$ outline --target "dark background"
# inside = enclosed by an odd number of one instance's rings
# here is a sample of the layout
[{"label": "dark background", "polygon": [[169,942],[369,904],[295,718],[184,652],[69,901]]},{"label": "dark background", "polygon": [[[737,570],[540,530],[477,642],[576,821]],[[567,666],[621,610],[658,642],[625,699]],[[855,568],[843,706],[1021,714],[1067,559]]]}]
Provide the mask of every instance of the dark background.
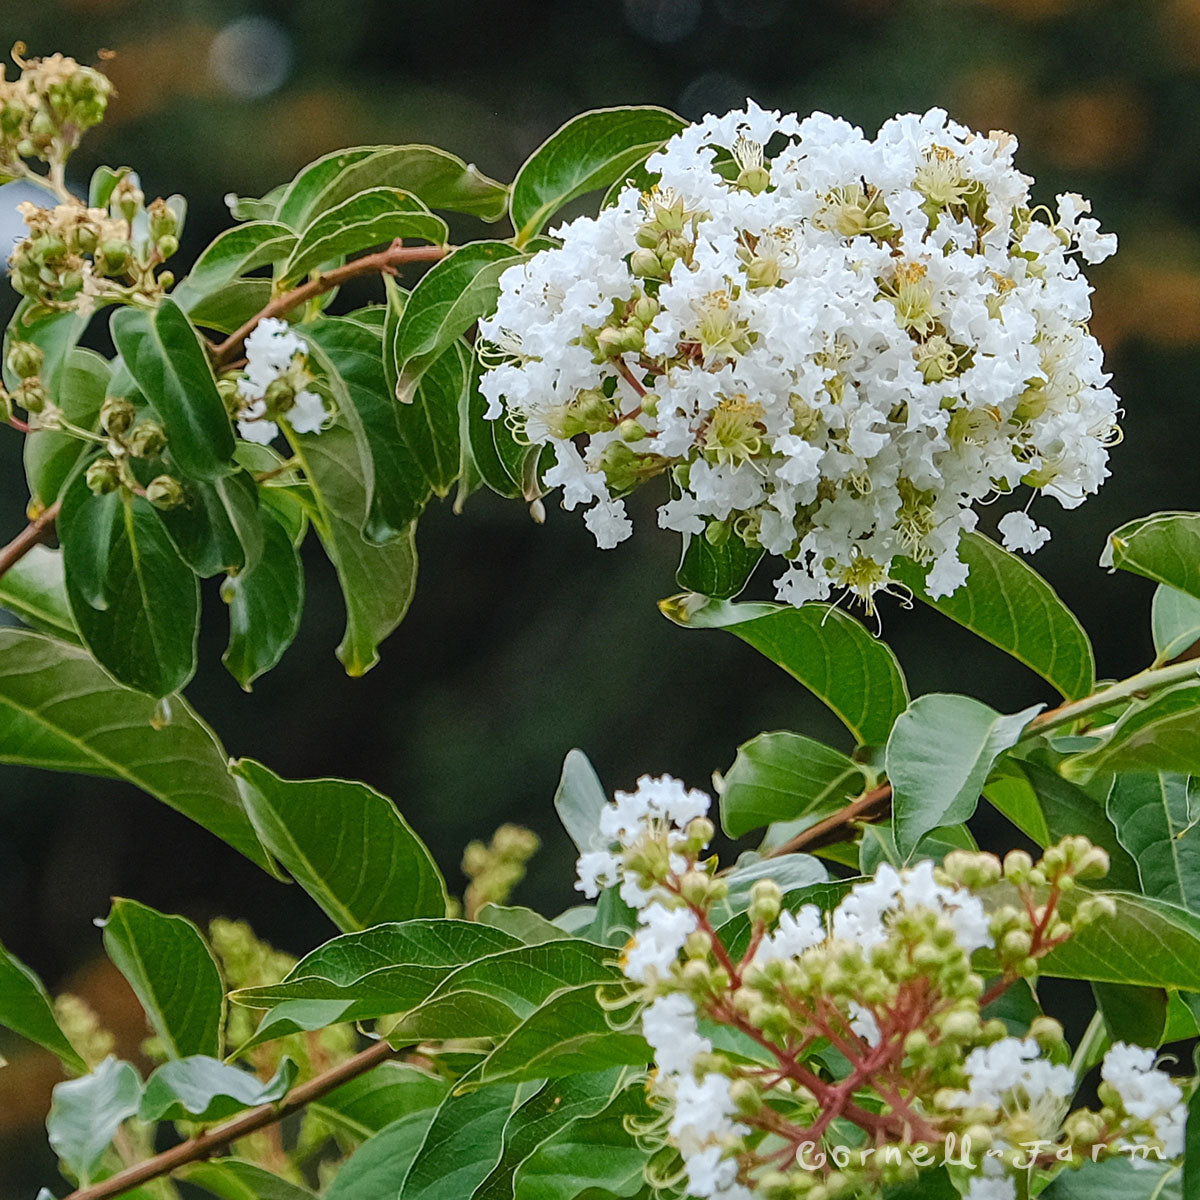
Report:
[{"label": "dark background", "polygon": [[[26,40],[33,55],[64,51],[91,63],[104,47],[119,96],[73,162],[77,191],[98,162],[136,167],[148,196],[182,191],[191,205],[181,264],[227,223],[226,192],[258,195],[319,154],[347,144],[424,142],[447,147],[504,181],[547,134],[582,109],[613,104],[657,102],[693,119],[753,97],[766,106],[837,112],[874,130],[891,113],[941,104],[973,127],[1014,131],[1043,202],[1063,190],[1082,191],[1123,244],[1116,259],[1096,270],[1096,322],[1127,413],[1109,484],[1073,514],[1039,507],[1055,538],[1035,561],[1094,634],[1101,676],[1123,676],[1150,661],[1149,585],[1096,567],[1107,530],[1154,509],[1197,507],[1195,383],[1200,357],[1200,2],[1196,0],[828,0],[627,0],[623,3],[339,0],[239,3],[228,0],[0,0],[0,45]],[[641,771],[670,771],[699,786],[731,763],[739,743],[767,728],[794,728],[845,746],[841,727],[793,681],[727,634],[678,630],[658,615],[654,602],[673,591],[677,540],[656,530],[648,497],[636,537],[611,553],[596,550],[579,517],[556,510],[539,529],[520,506],[480,494],[458,518],[437,504],[420,523],[421,572],[413,609],[365,680],[347,680],[333,656],[343,619],[335,578],[313,543],[303,631],[281,666],[245,696],[219,665],[226,620],[216,593],[208,593],[199,674],[188,695],[235,755],[254,755],[290,777],[330,775],[364,779],[393,797],[458,887],[462,845],[509,819],[534,827],[545,842],[516,898],[552,913],[572,902],[572,852],[550,805],[562,757],[574,745],[588,751],[608,788],[628,786]],[[298,888],[281,886],[194,825],[131,789],[81,777],[0,769],[0,939],[58,989],[79,989],[135,1047],[139,1019],[101,964],[98,918],[116,893],[203,921],[215,915],[248,917],[263,936],[297,953],[328,937],[332,928]],[[915,691],[963,690],[1007,711],[1051,697],[1037,678],[931,613],[886,605],[882,620]],[[0,1200],[27,1199],[56,1176],[38,1133],[54,1071],[47,1059],[5,1043],[13,1063],[0,1073]],[[0,542],[22,527],[25,496],[18,435],[0,429]],[[769,566],[751,590],[769,594]]]}]

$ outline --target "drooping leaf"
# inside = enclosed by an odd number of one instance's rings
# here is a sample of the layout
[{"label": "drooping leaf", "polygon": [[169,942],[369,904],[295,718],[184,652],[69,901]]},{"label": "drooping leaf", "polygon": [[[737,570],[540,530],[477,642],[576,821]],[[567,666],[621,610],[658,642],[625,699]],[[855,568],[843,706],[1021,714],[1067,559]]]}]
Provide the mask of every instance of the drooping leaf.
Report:
[{"label": "drooping leaf", "polygon": [[222,1051],[222,1030],[224,1011],[224,987],[216,960],[196,925],[180,916],[166,915],[132,900],[116,898],[104,926],[105,950],[131,986],[170,1058],[184,1058],[195,1055],[219,1057]]},{"label": "drooping leaf", "polygon": [[0,761],[124,780],[194,820],[267,870],[272,869],[244,810],[227,768],[227,755],[212,732],[180,698],[170,700],[170,719],[163,725],[153,698],[114,683],[84,650],[30,631],[0,628]]},{"label": "drooping leaf", "polygon": [[416,238],[438,244],[446,242],[448,231],[445,222],[431,213],[417,197],[401,189],[388,187],[370,187],[321,212],[300,236],[280,275],[283,283],[298,281],[327,262],[400,238]]},{"label": "drooping leaf", "polygon": [[181,308],[169,296],[151,313],[135,307],[120,308],[110,321],[113,339],[137,385],[161,417],[168,436],[169,453],[185,474],[198,479],[216,479],[231,473],[235,442],[231,422],[218,392],[211,367],[196,332]]},{"label": "drooping leaf", "polygon": [[1025,727],[1042,706],[1038,705],[1012,715],[1002,715],[978,701],[962,695],[930,694],[914,700],[896,722],[886,749],[886,770],[892,786],[893,831],[899,853],[910,856],[922,836],[938,826],[960,823],[973,815],[982,787],[997,757],[1016,743]]},{"label": "drooping leaf", "polygon": [[1064,768],[1071,777],[1086,778],[1100,771],[1176,772],[1185,774],[1200,773],[1200,723],[1197,719],[1197,707],[1200,703],[1200,682],[1188,682],[1158,693],[1146,701],[1129,708],[1116,723],[1110,736],[1098,747],[1068,760]]},{"label": "drooping leaf", "polygon": [[221,594],[230,611],[230,638],[221,661],[243,688],[248,691],[254,680],[277,665],[298,632],[304,603],[304,573],[298,552],[286,528],[269,508],[260,513],[264,538],[262,555],[253,568],[239,572],[224,581]]},{"label": "drooping leaf", "polygon": [[892,577],[911,589],[915,596],[984,639],[1015,657],[1050,683],[1069,701],[1091,694],[1095,683],[1095,661],[1090,641],[1079,622],[1048,583],[1020,557],[1007,551],[985,536],[967,530],[959,541],[959,556],[970,570],[966,583],[949,596],[932,599],[924,587],[925,570],[909,560],[899,559],[892,565]]},{"label": "drooping leaf", "polygon": [[249,1072],[210,1057],[194,1056],[173,1060],[159,1067],[146,1082],[138,1112],[139,1118],[145,1121],[192,1121],[207,1123],[224,1120],[246,1109],[277,1102],[285,1097],[297,1076],[297,1066],[292,1059],[285,1057],[275,1075],[265,1083]]},{"label": "drooping leaf", "polygon": [[1200,513],[1164,512],[1130,521],[1110,534],[1101,561],[1102,566],[1126,570],[1200,598]]},{"label": "drooping leaf", "polygon": [[1118,839],[1137,862],[1142,891],[1147,895],[1179,904],[1192,911],[1200,913],[1200,818],[1200,788],[1187,776],[1163,773],[1117,774],[1108,795],[1107,812],[1116,828]]},{"label": "drooping leaf", "polygon": [[301,461],[318,509],[313,523],[340,579],[347,612],[347,629],[337,652],[349,675],[362,675],[378,661],[378,644],[395,629],[407,611],[415,589],[416,573],[415,531],[411,528],[406,534],[380,547],[364,541],[361,531],[368,517],[369,495],[363,483],[361,462],[353,433],[336,426],[316,435],[295,435],[292,446]]},{"label": "drooping leaf", "polygon": [[197,575],[206,578],[223,572],[252,570],[262,555],[264,533],[257,488],[248,471],[240,470],[234,474],[212,481],[187,481],[184,485],[185,504],[162,514],[161,519],[182,558]]},{"label": "drooping leaf", "polygon": [[1160,585],[1155,592],[1152,604],[1152,632],[1156,653],[1156,665],[1162,665],[1182,655],[1200,639],[1200,600],[1166,585]]},{"label": "drooping leaf", "polygon": [[721,545],[712,545],[704,535],[687,535],[680,564],[675,575],[677,584],[688,591],[719,600],[732,599],[744,589],[764,553],[760,547],[747,545],[737,534],[731,534]]},{"label": "drooping leaf", "polygon": [[156,697],[164,697],[184,687],[195,671],[200,605],[198,580],[179,555],[156,509],[139,496],[93,495],[80,473],[65,491],[58,525],[63,551],[67,591],[75,624],[87,648],[117,681]]},{"label": "drooping leaf", "polygon": [[554,797],[554,806],[562,824],[581,853],[603,847],[603,843],[599,829],[599,816],[609,800],[588,758],[581,750],[571,749],[564,760],[559,784]]},{"label": "drooping leaf", "polygon": [[271,220],[258,220],[235,226],[222,232],[199,256],[189,273],[172,292],[173,299],[187,312],[191,312],[202,299],[212,296],[230,283],[256,269],[285,260],[291,253],[297,241],[295,232],[281,223]]},{"label": "drooping leaf", "polygon": [[778,821],[791,821],[810,816],[816,820],[828,815],[865,786],[863,770],[842,752],[790,731],[761,734],[739,748],[734,764],[725,775],[720,791],[721,823],[731,838]]},{"label": "drooping leaf", "polygon": [[49,1142],[59,1157],[86,1186],[93,1182],[104,1155],[123,1121],[137,1114],[143,1085],[133,1066],[109,1056],[90,1074],[56,1085],[47,1124]]},{"label": "drooping leaf", "polygon": [[893,724],[908,702],[907,688],[898,663],[886,644],[870,635],[861,624],[838,609],[822,604],[809,604],[800,608],[760,603],[735,604],[683,596],[660,602],[660,608],[672,621],[687,628],[726,629],[748,643],[811,690],[838,716],[861,744],[884,744]]},{"label": "drooping leaf", "polygon": [[73,1071],[85,1072],[86,1066],[57,1023],[51,1002],[44,986],[35,973],[0,944],[0,1025],[52,1052]]},{"label": "drooping leaf", "polygon": [[461,247],[433,266],[418,282],[410,294],[396,329],[393,353],[398,396],[410,402],[421,377],[446,350],[494,307],[501,273],[526,257],[510,243],[497,241],[477,241]]},{"label": "drooping leaf", "polygon": [[200,1187],[224,1200],[315,1200],[315,1193],[304,1187],[283,1178],[250,1161],[228,1157],[217,1160],[192,1164],[183,1175],[187,1182]]},{"label": "drooping leaf", "polygon": [[518,244],[523,244],[542,230],[553,214],[572,199],[611,185],[684,126],[682,119],[667,110],[651,106],[599,109],[578,115],[548,138],[522,166],[513,184],[510,211]]},{"label": "drooping leaf", "polygon": [[79,638],[67,599],[61,551],[52,550],[42,545],[35,545],[17,562],[0,575],[0,605],[33,629],[77,643]]},{"label": "drooping leaf", "polygon": [[233,767],[246,808],[264,844],[344,933],[386,922],[446,915],[446,896],[444,882],[431,855],[389,799],[364,784],[332,779],[285,781],[254,760],[241,759]]},{"label": "drooping leaf", "polygon": [[349,1001],[296,1000],[283,1002],[268,1011],[256,1031],[227,1058],[232,1059],[241,1058],[251,1050],[270,1041],[299,1032],[310,1032],[341,1023],[352,1005]]}]

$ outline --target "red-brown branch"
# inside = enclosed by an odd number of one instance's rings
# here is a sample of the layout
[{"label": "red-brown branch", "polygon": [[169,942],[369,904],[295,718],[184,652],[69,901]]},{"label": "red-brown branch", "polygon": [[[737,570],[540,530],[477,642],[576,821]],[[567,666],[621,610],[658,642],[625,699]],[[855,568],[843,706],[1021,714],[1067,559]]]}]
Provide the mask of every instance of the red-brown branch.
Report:
[{"label": "red-brown branch", "polygon": [[0,550],[0,577],[18,562],[36,545],[46,541],[53,535],[54,524],[60,508],[60,501],[55,501],[21,531],[16,537]]}]

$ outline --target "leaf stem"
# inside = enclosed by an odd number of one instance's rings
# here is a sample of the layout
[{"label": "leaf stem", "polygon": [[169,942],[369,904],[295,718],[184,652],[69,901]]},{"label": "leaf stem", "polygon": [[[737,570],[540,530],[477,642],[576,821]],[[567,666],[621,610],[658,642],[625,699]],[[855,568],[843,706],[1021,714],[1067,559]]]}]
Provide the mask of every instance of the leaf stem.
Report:
[{"label": "leaf stem", "polygon": [[380,1041],[348,1060],[315,1077],[307,1083],[294,1089],[281,1103],[264,1105],[120,1172],[99,1183],[72,1192],[65,1200],[105,1200],[162,1177],[185,1165],[204,1160],[225,1149],[233,1142],[261,1129],[274,1125],[343,1084],[367,1072],[397,1053],[387,1041]]}]

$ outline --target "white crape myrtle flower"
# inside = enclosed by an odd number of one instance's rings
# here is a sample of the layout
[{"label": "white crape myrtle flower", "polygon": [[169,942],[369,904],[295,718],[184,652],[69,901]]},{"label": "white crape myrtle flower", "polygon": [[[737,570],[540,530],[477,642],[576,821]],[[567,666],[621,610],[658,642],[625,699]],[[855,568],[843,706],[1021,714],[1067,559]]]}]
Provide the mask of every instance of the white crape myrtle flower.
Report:
[{"label": "white crape myrtle flower", "polygon": [[969,1080],[967,1089],[954,1094],[949,1103],[962,1108],[988,1108],[1007,1113],[1030,1112],[1039,1118],[1039,1127],[1048,1128],[1055,1126],[1077,1084],[1074,1072],[1067,1066],[1053,1063],[1041,1057],[1040,1046],[1030,1038],[1005,1037],[987,1046],[976,1048],[968,1054],[964,1064]]},{"label": "white crape myrtle flower", "polygon": [[996,1158],[988,1158],[983,1161],[982,1172],[971,1179],[968,1189],[964,1195],[963,1200],[1015,1200],[1017,1196],[1015,1182]]},{"label": "white crape myrtle flower", "polygon": [[[870,604],[899,554],[929,565],[925,587],[935,596],[951,593],[967,579],[958,539],[976,524],[975,506],[1026,485],[1073,508],[1102,484],[1119,410],[1098,345],[1088,331],[1091,289],[1078,264],[1099,262],[1115,251],[1115,236],[1101,233],[1087,201],[1071,193],[1057,197],[1057,215],[1031,202],[1029,179],[1014,167],[1015,140],[1005,134],[975,135],[937,110],[888,120],[873,140],[846,122],[818,113],[802,119],[748,107],[683,129],[646,163],[659,182],[645,195],[630,185],[595,217],[581,217],[555,231],[562,244],[504,272],[496,313],[479,325],[491,365],[480,380],[490,419],[504,419],[529,443],[552,447],[555,462],[544,477],[569,509],[585,505],[585,521],[602,547],[613,547],[632,532],[622,497],[656,475],[668,475],[671,493],[658,510],[659,525],[718,543],[733,536],[787,560],[775,584],[780,598],[797,605],[847,591]],[[1006,545],[1032,552],[1048,537],[1026,515],[1014,512],[1000,523]]]},{"label": "white crape myrtle flower", "polygon": [[1156,1137],[1162,1141],[1164,1158],[1175,1158],[1183,1152],[1186,1110],[1180,1089],[1165,1072],[1154,1067],[1155,1051],[1118,1042],[1106,1053],[1101,1070],[1102,1079],[1119,1093],[1125,1110],[1133,1117],[1152,1123]]},{"label": "white crape myrtle flower", "polygon": [[1010,550],[1032,553],[1051,539],[1049,531],[1039,526],[1023,512],[1013,511],[1002,517],[998,523],[998,529],[1002,536],[1004,547]]},{"label": "white crape myrtle flower", "polygon": [[323,399],[305,384],[310,380],[303,367],[308,346],[287,322],[276,318],[265,318],[258,323],[245,342],[247,362],[238,384],[238,390],[243,402],[237,414],[239,435],[248,441],[269,445],[279,434],[276,422],[267,418],[269,407],[267,393],[273,383],[282,379],[291,385],[292,397],[286,412],[289,425],[296,433],[317,433],[323,428],[328,416]]},{"label": "white crape myrtle flower", "polygon": [[764,965],[768,962],[799,957],[806,950],[824,941],[827,935],[824,919],[819,908],[812,904],[806,904],[796,914],[786,911],[781,912],[775,930],[764,936],[757,949],[752,961],[757,965]]},{"label": "white crape myrtle flower", "polygon": [[980,900],[965,889],[935,882],[933,862],[924,861],[900,872],[887,863],[881,864],[872,879],[856,884],[832,913],[832,929],[834,937],[856,942],[867,950],[882,943],[887,939],[887,917],[904,909],[927,908],[941,913],[949,923],[962,950],[969,956],[977,950],[993,944],[986,913]]},{"label": "white crape myrtle flower", "polygon": [[639,927],[625,955],[624,970],[627,976],[637,982],[649,982],[656,975],[665,974],[676,960],[689,934],[697,928],[697,919],[693,912],[685,907],[668,908],[656,900],[638,913]]}]

